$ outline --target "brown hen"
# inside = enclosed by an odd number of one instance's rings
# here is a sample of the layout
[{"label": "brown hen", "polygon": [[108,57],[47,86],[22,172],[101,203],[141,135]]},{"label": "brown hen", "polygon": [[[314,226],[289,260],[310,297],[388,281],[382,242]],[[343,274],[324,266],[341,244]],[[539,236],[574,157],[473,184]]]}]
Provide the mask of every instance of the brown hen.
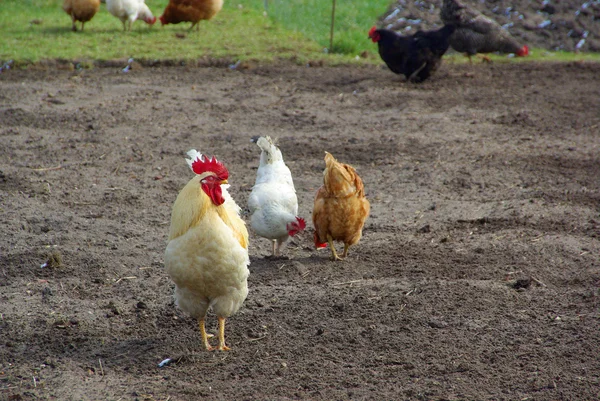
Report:
[{"label": "brown hen", "polygon": [[171,24],[177,24],[183,22],[191,22],[192,24],[190,30],[196,26],[199,30],[198,22],[202,20],[209,20],[215,16],[222,8],[223,4],[223,0],[170,0],[163,13],[159,18],[162,25]]},{"label": "brown hen", "polygon": [[69,14],[72,20],[72,30],[77,32],[76,22],[79,21],[81,22],[81,30],[83,31],[85,22],[89,22],[100,9],[100,0],[64,0],[63,5],[63,10],[68,14]]},{"label": "brown hen", "polygon": [[[314,203],[313,216],[313,222],[315,229],[314,238],[316,248],[326,247],[327,243],[331,246],[332,260],[341,260],[347,256],[349,247],[358,243],[362,235],[362,230],[369,213],[370,205],[365,196],[363,183],[353,167],[339,162],[329,153],[325,152],[324,184],[317,192]],[[341,241],[345,244],[342,258],[337,255],[334,245],[334,241]]]}]

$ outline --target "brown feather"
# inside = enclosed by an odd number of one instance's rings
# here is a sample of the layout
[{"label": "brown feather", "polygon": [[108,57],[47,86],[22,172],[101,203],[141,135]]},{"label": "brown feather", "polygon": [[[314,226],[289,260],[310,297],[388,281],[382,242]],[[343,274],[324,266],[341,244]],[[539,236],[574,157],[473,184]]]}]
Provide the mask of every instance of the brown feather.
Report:
[{"label": "brown feather", "polygon": [[170,0],[165,9],[162,16],[159,17],[162,24],[177,24],[183,22],[192,22],[192,27],[202,20],[209,20],[215,16],[221,9],[223,4],[223,0]]},{"label": "brown feather", "polygon": [[326,152],[325,160],[326,166],[324,173],[324,184],[317,192],[315,199],[313,211],[313,222],[316,234],[315,241],[323,243],[327,242],[329,237],[336,241],[340,241],[349,246],[356,245],[362,236],[362,230],[370,209],[370,205],[364,194],[364,184],[353,167],[339,162],[330,154]]},{"label": "brown feather", "polygon": [[[72,17],[73,25],[73,30],[75,30],[75,22],[79,21],[83,23],[90,21],[100,9],[100,0],[64,0],[63,5],[63,10]],[[83,30],[83,24],[82,27]]]}]

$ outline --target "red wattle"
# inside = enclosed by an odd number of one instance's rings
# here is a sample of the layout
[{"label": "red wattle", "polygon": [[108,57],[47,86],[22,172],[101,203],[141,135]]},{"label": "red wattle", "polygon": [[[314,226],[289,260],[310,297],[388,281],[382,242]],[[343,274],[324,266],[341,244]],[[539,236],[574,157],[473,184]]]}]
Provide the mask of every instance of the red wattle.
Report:
[{"label": "red wattle", "polygon": [[222,205],[225,201],[225,200],[222,195],[222,191],[221,186],[220,184],[210,186],[204,182],[201,186],[203,190],[211,200],[214,205],[218,206]]}]

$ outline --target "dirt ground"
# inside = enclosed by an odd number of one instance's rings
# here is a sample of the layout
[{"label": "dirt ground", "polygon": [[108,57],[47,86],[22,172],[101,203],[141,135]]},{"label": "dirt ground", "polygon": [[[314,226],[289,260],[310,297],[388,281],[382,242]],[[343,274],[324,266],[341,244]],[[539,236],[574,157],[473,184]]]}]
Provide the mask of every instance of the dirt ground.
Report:
[{"label": "dirt ground", "polygon": [[[282,64],[232,70],[224,66],[135,68],[125,75],[119,67],[72,71],[49,68],[29,71],[13,70],[0,74],[0,400],[249,400],[253,399],[552,400],[588,400],[600,398],[600,64],[477,63],[472,65],[445,65],[429,82],[408,85],[385,68],[307,67]],[[270,243],[251,234],[250,294],[240,312],[227,321],[226,336],[232,352],[205,352],[196,323],[173,306],[172,285],[164,270],[163,261],[172,203],[192,174],[183,158],[190,147],[218,156],[229,167],[232,197],[244,208],[255,178],[260,151],[249,137],[266,134],[276,137],[294,177],[302,215],[310,221],[313,197],[321,183],[324,151],[356,167],[364,181],[372,209],[361,241],[343,262],[329,262],[328,251],[312,249],[312,224],[283,251],[289,259],[269,260]],[[214,314],[208,317],[211,332],[217,327]],[[159,369],[158,364],[169,357],[172,362]]]}]

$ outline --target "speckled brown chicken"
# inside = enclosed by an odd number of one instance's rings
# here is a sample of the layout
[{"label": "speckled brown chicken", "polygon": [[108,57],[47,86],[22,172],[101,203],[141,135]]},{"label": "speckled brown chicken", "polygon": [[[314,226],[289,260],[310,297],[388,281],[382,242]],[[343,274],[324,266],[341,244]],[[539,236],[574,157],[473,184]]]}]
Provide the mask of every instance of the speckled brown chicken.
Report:
[{"label": "speckled brown chicken", "polygon": [[[456,25],[456,29],[450,38],[450,46],[455,50],[466,54],[469,58],[478,53],[489,53],[494,52],[509,53],[513,53],[518,56],[528,56],[528,46],[522,45],[495,21],[485,16],[478,11],[461,2],[460,0],[443,0],[443,4],[440,13],[442,21],[446,24]],[[488,61],[489,57],[483,57]]]}]

